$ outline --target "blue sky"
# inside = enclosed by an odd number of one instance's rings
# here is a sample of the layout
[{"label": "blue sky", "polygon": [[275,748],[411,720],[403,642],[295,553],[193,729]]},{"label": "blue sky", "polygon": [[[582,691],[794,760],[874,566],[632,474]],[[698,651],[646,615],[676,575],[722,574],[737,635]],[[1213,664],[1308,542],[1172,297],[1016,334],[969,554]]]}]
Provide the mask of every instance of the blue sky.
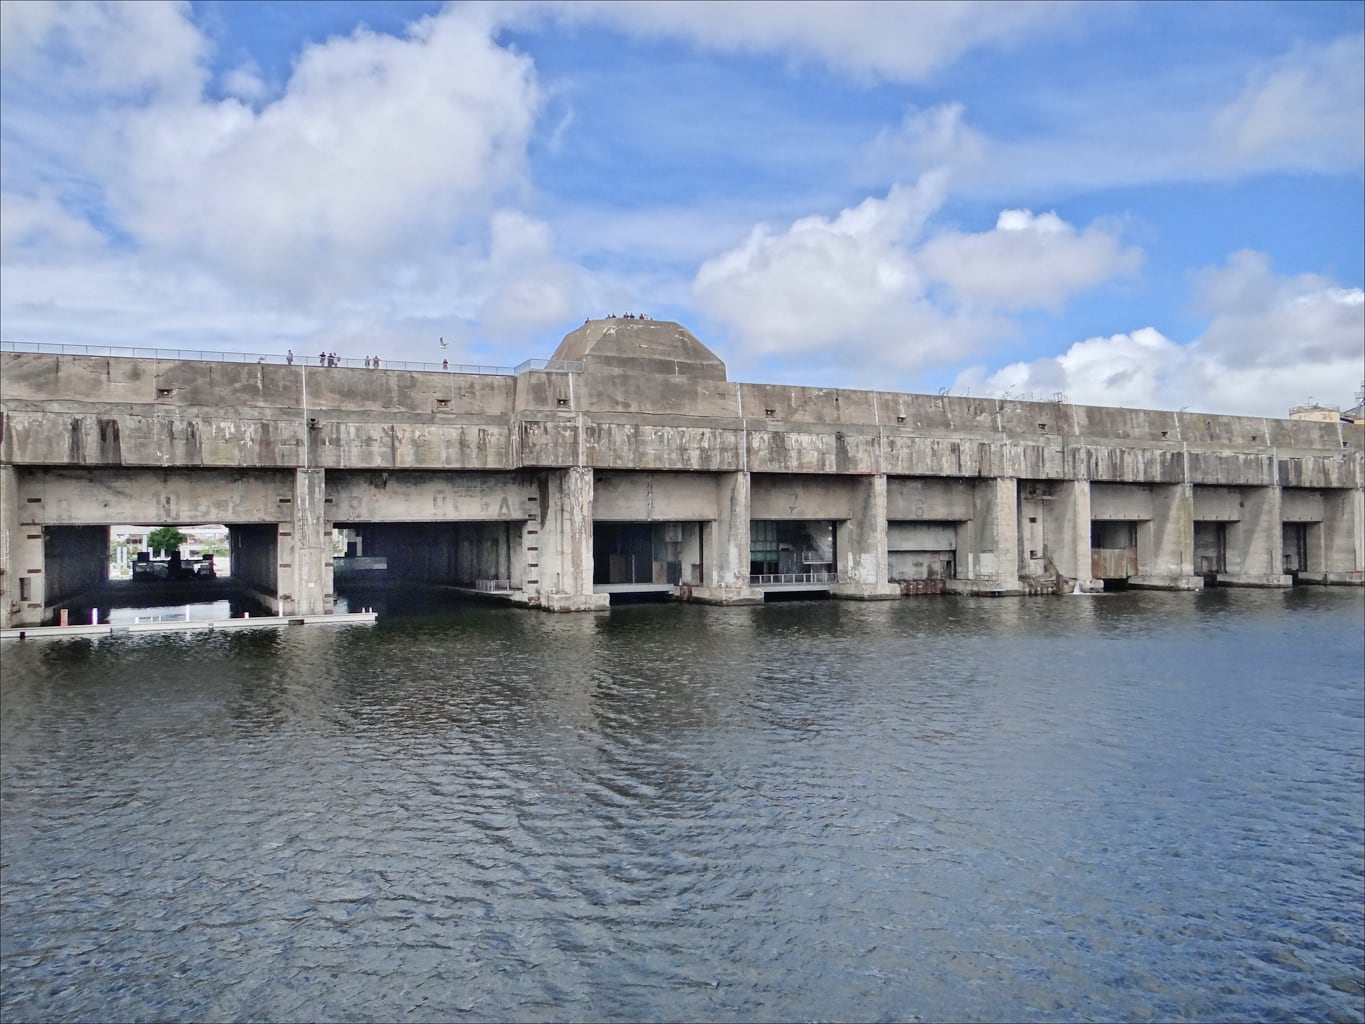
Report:
[{"label": "blue sky", "polygon": [[1308,401],[1350,406],[1365,373],[1365,5],[1357,3],[582,3],[53,3],[1,0],[0,36],[0,332],[5,340],[310,353],[511,365],[548,354],[586,317],[634,311],[685,323],[728,364],[731,379],[912,391],[1025,396],[1101,404],[1275,415]]}]

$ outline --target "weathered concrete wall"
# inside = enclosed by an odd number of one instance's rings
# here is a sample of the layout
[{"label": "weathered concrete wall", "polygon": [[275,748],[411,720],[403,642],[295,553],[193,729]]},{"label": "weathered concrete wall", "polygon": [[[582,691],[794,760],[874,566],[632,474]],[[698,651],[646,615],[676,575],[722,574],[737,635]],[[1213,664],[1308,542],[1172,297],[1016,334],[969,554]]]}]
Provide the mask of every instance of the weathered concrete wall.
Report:
[{"label": "weathered concrete wall", "polygon": [[833,588],[835,596],[874,599],[900,597],[900,588],[889,585],[887,522],[887,483],[885,475],[878,475],[851,478],[853,485],[851,518],[836,527],[836,553],[842,581]]},{"label": "weathered concrete wall", "polygon": [[1277,486],[1247,488],[1242,492],[1241,515],[1235,527],[1230,527],[1234,542],[1230,544],[1228,572],[1240,578],[1220,581],[1262,585],[1283,585],[1290,581],[1281,579],[1283,564],[1281,490]]},{"label": "weathered concrete wall", "polygon": [[727,382],[721,364],[689,334],[687,351],[664,352],[679,324],[585,325],[585,372],[530,371],[509,376],[2,353],[0,361],[0,618],[30,614],[15,585],[23,577],[42,603],[44,526],[123,522],[260,524],[272,547],[267,565],[263,538],[243,555],[250,575],[288,611],[332,606],[329,531],[336,522],[460,523],[439,573],[522,576],[528,602],[563,608],[600,607],[592,592],[592,521],[697,523],[685,542],[702,571],[697,598],[729,602],[755,599],[748,580],[750,519],[836,520],[840,569],[854,586],[888,568],[886,522],[952,523],[959,590],[1016,593],[1019,580],[1055,574],[1085,581],[1091,523],[1134,522],[1141,583],[1185,586],[1194,555],[1194,522],[1221,523],[1240,575],[1274,581],[1283,523],[1308,523],[1309,560],[1323,583],[1361,573],[1365,427],[1349,424]]},{"label": "weathered concrete wall", "polygon": [[287,615],[313,615],[331,613],[333,604],[333,567],[331,538],[332,524],[327,515],[325,470],[319,469],[301,469],[296,472],[289,525],[278,530],[279,556],[279,613]]},{"label": "weathered concrete wall", "polygon": [[19,512],[18,486],[16,470],[12,465],[0,464],[0,628],[9,628],[21,612],[21,600],[19,580],[23,572],[20,555]]},{"label": "weathered concrete wall", "polygon": [[1011,479],[996,478],[979,481],[975,487],[972,518],[959,536],[958,557],[958,581],[953,587],[969,593],[1016,593],[1020,591],[1018,575],[1018,540],[1017,527],[1018,507],[1017,482]]},{"label": "weathered concrete wall", "polygon": [[391,471],[328,470],[326,475],[328,518],[337,523],[386,522],[470,522],[498,520],[525,522],[533,507],[532,498],[538,493],[534,476],[523,472],[506,473],[474,471],[455,473],[420,470]]},{"label": "weathered concrete wall", "polygon": [[1063,481],[1056,488],[1056,501],[1051,512],[1054,527],[1053,536],[1048,545],[1048,552],[1053,569],[1073,585],[1080,583],[1086,590],[1099,587],[1099,582],[1091,578],[1092,563],[1091,550],[1091,526],[1092,522],[1091,485],[1085,481]]},{"label": "weathered concrete wall", "polygon": [[1323,582],[1360,583],[1365,572],[1365,493],[1359,490],[1337,489],[1323,492],[1323,541],[1322,562]]},{"label": "weathered concrete wall", "polygon": [[887,478],[887,516],[889,520],[964,521],[971,518],[973,499],[974,481],[959,479],[906,478]]},{"label": "weathered concrete wall", "polygon": [[1194,509],[1193,517],[1196,522],[1234,522],[1242,519],[1244,499],[1242,488],[1196,486],[1193,490]]},{"label": "weathered concrete wall", "polygon": [[1170,589],[1201,589],[1204,581],[1194,574],[1193,515],[1193,490],[1187,483],[1151,487],[1152,518],[1138,525],[1139,575],[1130,580],[1131,586]]},{"label": "weathered concrete wall", "polygon": [[215,523],[287,522],[291,516],[295,471],[268,469],[245,471],[194,469],[170,469],[166,470],[56,467],[48,469],[17,467],[18,499],[36,523],[48,525],[103,525],[121,523],[148,525],[192,525]]},{"label": "weathered concrete wall", "polygon": [[[540,536],[540,558],[537,596],[541,606],[553,611],[597,610],[609,607],[609,596],[593,592],[593,484],[592,469],[572,468],[560,472],[547,473],[542,476],[538,504],[544,518]],[[531,594],[531,582],[527,580],[527,592]]]},{"label": "weathered concrete wall", "polygon": [[601,521],[650,522],[715,520],[719,515],[717,477],[709,474],[694,474],[598,471],[594,476],[594,520]]},{"label": "weathered concrete wall", "polygon": [[739,471],[967,478],[993,476],[1145,483],[1359,487],[1362,482],[1362,429],[1357,425],[872,392],[746,384],[610,370],[597,374],[528,372],[516,377],[229,363],[182,362],[2,353],[3,419],[0,462],[36,465],[72,465],[484,469],[586,465],[630,470]]},{"label": "weathered concrete wall", "polygon": [[1284,522],[1321,522],[1324,517],[1324,492],[1285,488],[1282,492],[1281,503],[1281,513]]},{"label": "weathered concrete wall", "polygon": [[1019,553],[1019,574],[1023,577],[1063,577],[1064,587],[1080,582],[1087,587],[1091,587],[1091,485],[1085,481],[1063,480],[1026,480],[1019,483],[1018,523]]},{"label": "weathered concrete wall", "polygon": [[[604,469],[704,471],[736,471],[743,463],[743,433],[737,429],[710,427],[687,423],[669,424],[626,422],[614,419],[587,423],[583,427],[581,448],[572,429],[565,433],[563,424],[551,444],[537,443],[529,446],[538,465],[589,465]],[[523,458],[527,457],[528,444],[523,444]]]},{"label": "weathered concrete wall", "polygon": [[847,520],[853,517],[858,506],[858,477],[818,477],[799,474],[763,474],[752,472],[749,519],[776,520]]},{"label": "weathered concrete wall", "polygon": [[722,604],[738,604],[753,603],[762,600],[762,593],[749,586],[751,526],[751,476],[746,471],[720,475],[717,479],[717,498],[718,514],[714,523],[703,523],[701,545],[703,557],[703,586],[696,588],[694,595],[697,599]]},{"label": "weathered concrete wall", "polygon": [[1153,494],[1151,486],[1099,483],[1090,483],[1091,518],[1098,521],[1117,520],[1141,521],[1151,519],[1153,515]]}]

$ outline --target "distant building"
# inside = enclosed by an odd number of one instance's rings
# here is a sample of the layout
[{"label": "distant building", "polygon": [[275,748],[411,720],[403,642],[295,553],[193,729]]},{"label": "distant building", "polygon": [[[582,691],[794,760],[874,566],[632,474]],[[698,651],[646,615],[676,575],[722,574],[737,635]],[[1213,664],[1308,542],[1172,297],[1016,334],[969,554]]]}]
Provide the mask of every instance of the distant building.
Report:
[{"label": "distant building", "polygon": [[1337,407],[1326,407],[1314,404],[1294,407],[1290,410],[1290,419],[1299,420],[1309,420],[1325,422],[1337,422],[1343,415]]}]

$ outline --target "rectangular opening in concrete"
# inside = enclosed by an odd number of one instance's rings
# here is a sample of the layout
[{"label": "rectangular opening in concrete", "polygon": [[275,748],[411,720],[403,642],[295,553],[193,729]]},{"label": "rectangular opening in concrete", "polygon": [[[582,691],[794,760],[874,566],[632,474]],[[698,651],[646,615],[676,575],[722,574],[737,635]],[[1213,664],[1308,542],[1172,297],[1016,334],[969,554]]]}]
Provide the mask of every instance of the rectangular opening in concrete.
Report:
[{"label": "rectangular opening in concrete", "polygon": [[612,594],[613,603],[620,603],[616,598],[625,593],[662,595],[666,600],[680,585],[700,585],[705,524],[697,522],[623,522],[595,520],[593,524],[593,585],[596,592]]},{"label": "rectangular opening in concrete", "polygon": [[750,524],[750,576],[753,583],[777,582],[771,577],[832,576],[837,563],[837,520],[752,520]]},{"label": "rectangular opening in concrete", "polygon": [[1309,571],[1309,560],[1310,528],[1318,524],[1297,522],[1282,524],[1282,548],[1283,572],[1292,575]]},{"label": "rectangular opening in concrete", "polygon": [[1229,524],[1225,522],[1194,522],[1193,527],[1194,559],[1194,572],[1207,578],[1228,572],[1227,562],[1228,534]]},{"label": "rectangular opening in concrete", "polygon": [[331,540],[333,583],[338,592],[378,586],[387,587],[409,583],[422,583],[490,593],[507,593],[524,589],[528,565],[539,561],[535,534],[528,535],[523,521],[453,522],[335,522]]},{"label": "rectangular opening in concrete", "polygon": [[892,582],[944,580],[956,578],[958,522],[909,521],[905,522],[889,522],[887,530],[888,552],[888,580]]},{"label": "rectangular opening in concrete", "polygon": [[1094,520],[1091,529],[1091,578],[1106,581],[1106,590],[1110,580],[1125,580],[1138,574],[1138,522],[1119,520]]}]

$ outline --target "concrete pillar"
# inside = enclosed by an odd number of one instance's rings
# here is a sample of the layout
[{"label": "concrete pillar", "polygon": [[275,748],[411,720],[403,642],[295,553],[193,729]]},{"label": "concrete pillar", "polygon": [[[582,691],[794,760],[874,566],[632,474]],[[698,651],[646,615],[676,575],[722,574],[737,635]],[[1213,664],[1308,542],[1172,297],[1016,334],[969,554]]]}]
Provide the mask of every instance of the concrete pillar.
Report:
[{"label": "concrete pillar", "polygon": [[900,588],[888,581],[887,504],[887,478],[885,473],[855,478],[856,497],[853,506],[853,517],[839,528],[837,543],[840,575],[845,579],[831,587],[832,596],[848,599],[891,599],[900,597]]},{"label": "concrete pillar", "polygon": [[1322,582],[1336,584],[1365,585],[1365,492],[1357,488],[1327,490],[1323,492],[1323,575]]},{"label": "concrete pillar", "polygon": [[0,466],[0,628],[9,628],[16,625],[28,623],[23,620],[19,586],[21,571],[19,564],[19,519],[18,486],[16,472],[12,465],[4,464]]},{"label": "concrete pillar", "polygon": [[593,470],[587,467],[570,467],[565,469],[547,471],[543,478],[539,504],[543,520],[540,535],[539,587],[540,605],[544,610],[562,612],[606,610],[610,603],[609,595],[593,593],[593,545],[592,530]]},{"label": "concrete pillar", "polygon": [[1057,499],[1054,504],[1053,537],[1048,553],[1058,574],[1065,579],[1065,584],[1079,584],[1084,591],[1099,591],[1103,589],[1103,582],[1092,578],[1090,484],[1088,480],[1061,481],[1057,488]]},{"label": "concrete pillar", "polygon": [[[46,541],[44,528],[45,502],[28,500],[43,497],[41,485],[24,488],[22,474],[11,464],[0,466],[0,544],[8,543],[8,551],[0,547],[1,565],[5,571],[0,580],[5,591],[0,606],[0,616],[7,617],[7,627],[42,626],[46,599]],[[5,621],[0,619],[0,628],[5,628]]]},{"label": "concrete pillar", "polygon": [[1187,483],[1152,486],[1152,520],[1139,525],[1138,536],[1139,575],[1129,578],[1129,586],[1139,589],[1194,590],[1203,589],[1203,578],[1193,573],[1194,550],[1194,512],[1193,487]]},{"label": "concrete pillar", "polygon": [[748,471],[720,474],[717,478],[717,516],[714,523],[703,524],[702,535],[703,557],[703,585],[692,588],[691,599],[706,603],[723,604],[750,604],[763,602],[762,591],[749,585],[750,549],[751,479]]},{"label": "concrete pillar", "polygon": [[1019,556],[1018,531],[1018,484],[1014,478],[991,478],[977,482],[973,492],[972,520],[959,531],[958,578],[948,583],[946,590],[950,593],[1000,595],[1022,593],[1018,572]]},{"label": "concrete pillar", "polygon": [[694,586],[702,583],[705,579],[703,563],[703,542],[702,538],[703,524],[696,522],[685,522],[681,525],[681,535],[680,556],[682,564],[682,583]]},{"label": "concrete pillar", "polygon": [[295,475],[288,535],[281,528],[279,543],[279,615],[317,615],[331,613],[333,605],[333,573],[330,523],[326,520],[325,487],[325,469],[297,469]]},{"label": "concrete pillar", "polygon": [[1280,486],[1244,487],[1240,495],[1240,520],[1228,528],[1227,572],[1218,574],[1217,580],[1220,585],[1285,587],[1292,585],[1292,577],[1283,573],[1283,526],[1281,510],[1282,492]]}]

